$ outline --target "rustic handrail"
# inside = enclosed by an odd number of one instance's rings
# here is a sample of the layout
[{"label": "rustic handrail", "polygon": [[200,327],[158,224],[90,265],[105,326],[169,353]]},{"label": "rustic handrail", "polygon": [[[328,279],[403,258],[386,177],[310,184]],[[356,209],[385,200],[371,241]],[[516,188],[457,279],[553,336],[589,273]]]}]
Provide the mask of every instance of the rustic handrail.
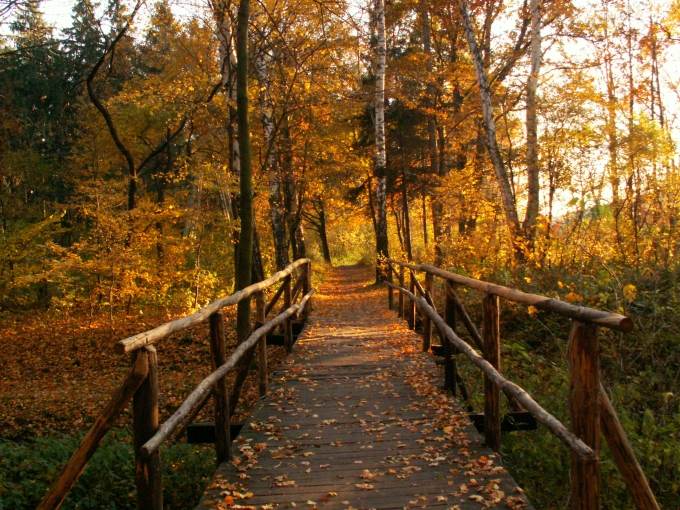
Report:
[{"label": "rustic handrail", "polygon": [[146,345],[153,344],[171,334],[199,324],[207,320],[209,316],[227,306],[233,305],[264,290],[292,274],[296,269],[309,263],[311,259],[303,258],[295,261],[285,268],[266,279],[251,285],[226,297],[217,300],[191,315],[165,323],[155,328],[129,337],[118,342],[116,346],[119,352],[126,353],[134,351]]},{"label": "rustic handrail", "polygon": [[[455,393],[455,382],[459,377],[450,353],[453,347],[467,356],[484,373],[484,434],[487,445],[496,450],[500,449],[501,426],[499,390],[503,390],[512,405],[519,404],[568,446],[572,453],[571,474],[571,507],[586,510],[598,510],[600,499],[599,473],[600,434],[606,439],[617,467],[624,479],[638,510],[660,510],[659,505],[637,460],[631,445],[600,380],[597,326],[627,332],[633,328],[633,320],[620,314],[574,305],[558,300],[459,275],[427,264],[416,264],[387,259],[388,269],[388,306],[394,305],[393,290],[399,293],[398,315],[407,319],[411,328],[416,330],[415,307],[420,310],[423,321],[423,347],[429,347],[430,324],[434,323],[440,333],[445,361],[445,385]],[[527,392],[501,375],[500,306],[500,298],[557,313],[572,320],[568,354],[570,379],[569,406],[571,430],[537,404]],[[483,292],[482,313],[483,327],[478,331],[453,286],[460,285]],[[432,281],[434,275],[447,281],[444,317],[439,314],[434,305]],[[458,336],[454,329],[458,313],[482,355]],[[404,268],[411,272],[410,289],[405,288]],[[416,270],[426,274],[424,288],[416,278]],[[400,285],[393,285],[392,278],[397,272]],[[407,315],[404,297],[408,298],[411,304]]]},{"label": "rustic handrail", "polygon": [[[231,371],[235,368],[244,355],[258,343],[258,341],[277,326],[285,322],[288,318],[301,312],[303,308],[302,303],[293,305],[255,330],[248,338],[237,347],[227,361],[202,380],[183,402],[177,410],[161,425],[156,433],[142,446],[141,451],[144,456],[149,457],[158,449],[165,440],[179,430],[184,428],[201,408],[205,401],[209,396],[213,387]],[[312,291],[305,296],[304,303],[306,304],[311,296]]]},{"label": "rustic handrail", "polygon": [[94,423],[68,461],[38,506],[36,510],[46,510],[60,508],[69,490],[81,475],[87,463],[98,447],[101,441],[129,401],[148,375],[149,365],[145,356],[139,356],[121,385],[112,395],[109,402]]},{"label": "rustic handrail", "polygon": [[420,309],[434,322],[441,334],[445,336],[456,348],[464,354],[499,387],[511,394],[540,422],[565,443],[568,447],[582,458],[588,460],[594,458],[595,454],[592,449],[571,432],[556,418],[542,407],[524,390],[519,386],[505,378],[471,346],[456,334],[445,322],[423,297],[417,296],[406,289],[386,282],[386,284],[402,292],[415,302]]},{"label": "rustic handrail", "polygon": [[[55,510],[59,508],[117,417],[132,398],[132,423],[135,458],[135,481],[137,488],[137,507],[152,510],[163,510],[163,494],[158,446],[181,426],[185,426],[195,415],[212,392],[215,402],[215,446],[218,463],[230,458],[230,408],[225,375],[239,365],[239,370],[234,392],[238,396],[238,379],[246,377],[249,364],[240,362],[256,345],[258,352],[258,385],[261,396],[267,392],[267,334],[279,325],[283,326],[285,348],[290,352],[294,341],[292,326],[293,319],[306,319],[314,291],[311,287],[311,260],[303,257],[267,279],[249,286],[229,296],[216,300],[194,314],[164,324],[120,341],[116,345],[119,352],[132,354],[132,369],[120,387],[113,392],[109,402],[64,467],[40,503],[39,510]],[[214,371],[196,389],[168,421],[159,426],[159,402],[158,357],[153,344],[173,333],[204,322],[209,322],[210,332],[211,361]],[[244,342],[238,345],[231,357],[227,359],[223,308],[237,303],[251,296],[255,296],[256,305],[255,330]],[[266,321],[264,291],[278,282],[283,282],[276,296],[284,295],[284,310],[272,319]],[[299,304],[293,303],[301,290],[303,295]],[[291,285],[293,279],[297,279],[294,292]],[[275,304],[276,297],[270,303],[270,309]],[[298,267],[303,270],[293,276]]]},{"label": "rustic handrail", "polygon": [[613,312],[608,312],[587,307],[574,305],[554,298],[525,292],[519,290],[453,273],[427,264],[412,264],[389,259],[391,263],[406,267],[415,271],[420,271],[434,275],[455,283],[487,293],[499,296],[512,301],[534,307],[538,309],[551,311],[578,321],[587,322],[608,328],[628,332],[633,329],[633,323],[630,318]]}]

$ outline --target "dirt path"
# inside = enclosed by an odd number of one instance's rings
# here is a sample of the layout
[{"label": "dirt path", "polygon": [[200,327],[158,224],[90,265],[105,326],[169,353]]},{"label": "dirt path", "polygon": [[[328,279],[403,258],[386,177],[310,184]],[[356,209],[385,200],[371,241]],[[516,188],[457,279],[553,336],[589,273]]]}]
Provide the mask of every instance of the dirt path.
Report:
[{"label": "dirt path", "polygon": [[420,338],[386,308],[386,292],[371,285],[371,270],[363,266],[337,268],[329,274],[314,301],[314,312],[291,357],[286,360],[267,399],[261,402],[248,425],[234,443],[235,457],[231,463],[221,465],[199,508],[437,508],[527,508],[526,500],[508,473],[497,464],[497,457],[481,445],[481,439],[450,396],[437,389],[442,379],[431,356],[419,352]]}]

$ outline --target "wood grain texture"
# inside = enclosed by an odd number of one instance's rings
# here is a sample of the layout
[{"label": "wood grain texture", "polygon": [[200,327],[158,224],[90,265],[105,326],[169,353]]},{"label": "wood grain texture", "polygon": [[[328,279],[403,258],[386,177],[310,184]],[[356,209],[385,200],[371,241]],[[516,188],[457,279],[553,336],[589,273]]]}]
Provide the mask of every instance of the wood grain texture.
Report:
[{"label": "wood grain texture", "polygon": [[595,510],[599,508],[600,500],[599,465],[600,435],[600,408],[599,397],[600,386],[599,351],[597,330],[594,325],[574,321],[571,329],[568,352],[570,376],[569,408],[573,433],[589,446],[596,455],[591,459],[584,459],[572,453],[571,474],[571,496],[570,501],[572,510]]},{"label": "wood grain texture", "polygon": [[234,461],[221,465],[198,507],[202,510],[224,508],[229,504],[255,508],[334,508],[378,509],[411,507],[478,509],[483,507],[475,498],[488,503],[487,508],[507,508],[505,501],[510,497],[522,503],[516,508],[530,508],[514,481],[500,464],[499,458],[487,447],[450,394],[439,390],[440,378],[432,356],[421,352],[420,338],[386,308],[384,290],[371,285],[372,274],[369,268],[354,267],[333,270],[315,297],[318,304],[289,358],[274,376],[269,395],[260,404],[234,443]]}]

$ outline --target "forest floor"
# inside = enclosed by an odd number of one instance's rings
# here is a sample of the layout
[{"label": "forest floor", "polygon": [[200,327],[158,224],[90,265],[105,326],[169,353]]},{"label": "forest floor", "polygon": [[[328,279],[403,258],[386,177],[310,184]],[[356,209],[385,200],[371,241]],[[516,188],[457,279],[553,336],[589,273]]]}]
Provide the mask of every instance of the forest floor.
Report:
[{"label": "forest floor", "polygon": [[[3,321],[0,327],[0,365],[3,369],[0,384],[0,439],[22,440],[58,433],[72,433],[90,426],[116,387],[120,385],[129,369],[130,359],[114,350],[115,342],[186,314],[178,310],[174,312],[161,312],[140,316],[114,316],[115,330],[111,328],[108,312],[93,317],[86,313],[63,313],[46,312],[26,318]],[[159,366],[161,420],[173,412],[200,380],[210,373],[210,354],[207,324],[202,324],[162,341],[158,346]],[[256,385],[251,377],[244,388],[241,412],[246,412],[258,397]],[[269,366],[273,369],[286,354],[281,347],[269,348]],[[130,409],[126,410],[117,422],[122,426],[130,423]],[[232,327],[226,327],[229,337],[228,353],[235,344]],[[208,404],[202,414],[206,415],[210,410]]]}]

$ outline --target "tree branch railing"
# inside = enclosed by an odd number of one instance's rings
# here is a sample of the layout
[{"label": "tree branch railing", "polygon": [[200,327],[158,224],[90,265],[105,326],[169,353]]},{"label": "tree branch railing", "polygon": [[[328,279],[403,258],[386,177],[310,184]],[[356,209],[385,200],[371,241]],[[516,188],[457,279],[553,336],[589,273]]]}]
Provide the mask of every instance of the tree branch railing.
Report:
[{"label": "tree branch railing", "polygon": [[[423,325],[423,351],[429,351],[433,324],[441,338],[445,370],[445,386],[455,391],[455,383],[459,379],[453,355],[461,352],[484,374],[484,433],[486,445],[497,451],[501,448],[500,390],[508,397],[511,407],[524,409],[566,445],[572,453],[570,506],[573,510],[597,510],[600,505],[600,436],[604,434],[616,465],[623,477],[637,508],[641,510],[659,510],[659,506],[623,428],[600,380],[599,355],[597,328],[602,327],[625,332],[633,330],[632,320],[622,315],[581,306],[456,274],[430,265],[408,263],[387,259],[387,277],[388,307],[395,308],[394,291],[398,293],[398,316],[406,319],[411,329],[416,329],[416,308],[420,313]],[[572,320],[568,351],[570,380],[569,409],[571,420],[571,430],[543,408],[525,390],[501,375],[500,298],[562,315]],[[483,292],[481,333],[475,326],[456,291],[458,285]],[[445,304],[442,316],[436,310],[433,291],[433,277],[443,278],[445,285]],[[473,340],[479,352],[456,333],[456,322],[458,315]],[[424,284],[418,281],[417,273],[425,273]],[[468,401],[467,392],[463,386],[463,396]],[[406,269],[409,273],[408,289],[406,279]]]},{"label": "tree branch railing", "polygon": [[[279,327],[283,327],[285,348],[289,353],[293,347],[292,322],[296,319],[306,319],[312,305],[311,260],[299,259],[270,277],[211,303],[194,314],[164,324],[120,341],[116,345],[117,352],[131,354],[132,368],[120,387],[114,391],[109,402],[70,458],[38,506],[39,510],[59,509],[102,440],[131,399],[133,403],[133,439],[135,455],[135,477],[138,509],[163,510],[163,495],[159,449],[162,444],[182,431],[200,411],[211,394],[214,401],[216,458],[219,463],[231,458],[230,420],[233,411],[230,407],[226,376],[239,367],[253,349],[257,349],[258,386],[261,397],[267,392],[267,334]],[[189,395],[176,411],[163,424],[159,424],[159,403],[158,358],[155,345],[171,335],[206,322],[209,323],[212,371]],[[255,298],[255,328],[227,359],[225,325],[223,309],[251,297]],[[281,295],[284,299],[283,305],[274,317],[266,319]],[[278,283],[282,284],[267,305],[265,292]]]}]

